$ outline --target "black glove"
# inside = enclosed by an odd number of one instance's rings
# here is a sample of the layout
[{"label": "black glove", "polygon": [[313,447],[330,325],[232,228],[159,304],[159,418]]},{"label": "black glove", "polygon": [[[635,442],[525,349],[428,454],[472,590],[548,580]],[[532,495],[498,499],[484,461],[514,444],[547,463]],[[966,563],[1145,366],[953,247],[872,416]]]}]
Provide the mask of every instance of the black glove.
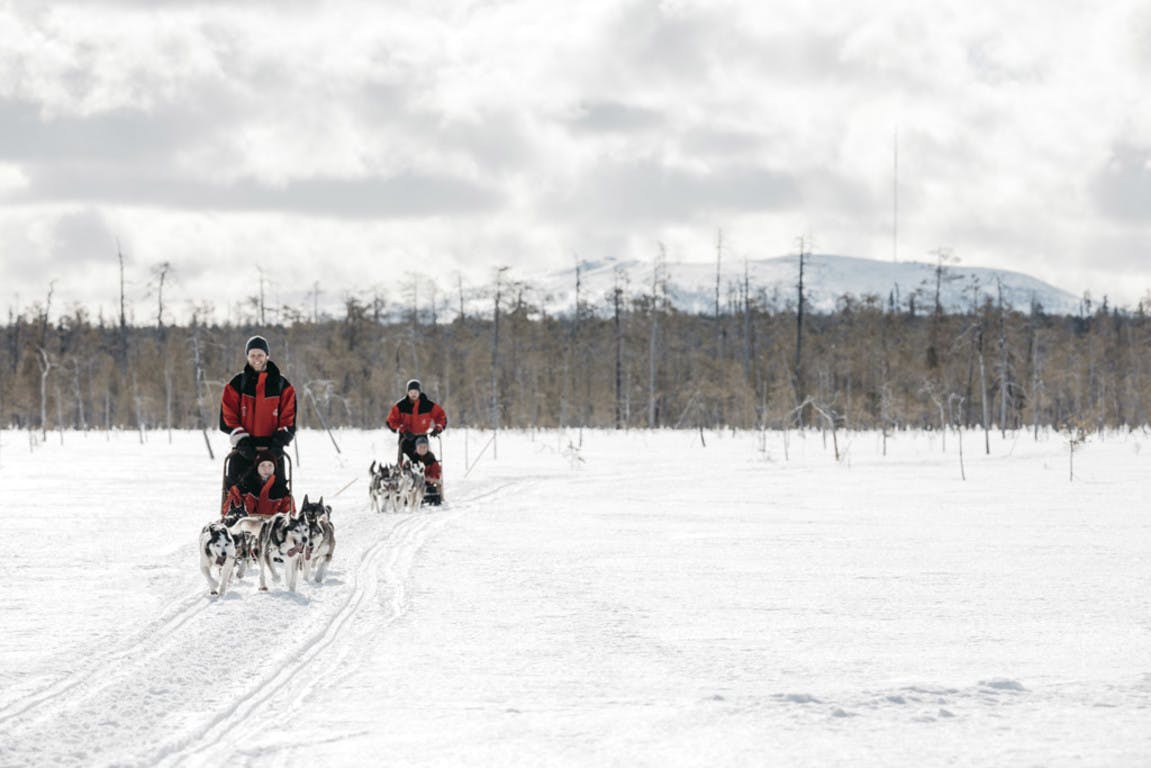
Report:
[{"label": "black glove", "polygon": [[269,439],[271,448],[279,453],[290,444],[292,440],[292,435],[285,430],[277,430]]},{"label": "black glove", "polygon": [[431,438],[432,437],[436,437],[440,435],[442,431],[439,427],[435,427],[430,433]]},{"label": "black glove", "polygon": [[391,432],[393,433],[397,433],[397,429],[396,429],[389,425],[386,425]]},{"label": "black glove", "polygon": [[254,442],[250,436],[246,436],[238,440],[233,449],[244,458],[250,461],[254,460],[256,453]]},{"label": "black glove", "polygon": [[400,442],[405,442],[410,440],[413,438],[413,434],[410,432],[404,431],[399,432]]}]

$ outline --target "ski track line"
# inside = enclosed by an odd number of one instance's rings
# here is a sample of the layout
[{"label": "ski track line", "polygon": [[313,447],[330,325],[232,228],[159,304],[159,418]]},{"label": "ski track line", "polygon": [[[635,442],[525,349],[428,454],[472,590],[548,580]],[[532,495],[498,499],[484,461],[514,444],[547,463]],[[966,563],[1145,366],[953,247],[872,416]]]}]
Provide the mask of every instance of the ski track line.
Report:
[{"label": "ski track line", "polygon": [[[338,667],[342,662],[333,654],[324,653],[343,637],[345,627],[364,603],[376,597],[382,580],[394,588],[387,605],[388,611],[381,624],[373,629],[386,627],[402,617],[408,608],[406,578],[416,554],[433,528],[441,527],[465,512],[476,503],[501,494],[515,484],[506,483],[464,499],[457,508],[449,508],[448,515],[412,514],[396,523],[385,537],[366,550],[354,572],[355,584],[348,599],[322,629],[313,633],[303,644],[303,651],[295,656],[292,664],[265,678],[254,688],[194,731],[163,747],[138,764],[152,766],[176,766],[191,762],[200,765],[209,753],[236,755],[250,735],[280,726],[291,714],[280,710],[269,716],[262,715],[262,706],[282,691],[310,689],[316,680],[325,679],[330,667]],[[378,574],[382,567],[385,578],[381,580]]]},{"label": "ski track line", "polygon": [[[96,690],[114,683],[87,685],[97,676],[115,669],[124,660],[138,660],[149,654],[156,655],[158,642],[162,642],[213,604],[201,595],[185,599],[171,616],[160,618],[114,650],[89,661],[84,670],[43,686],[22,696],[0,708],[0,726],[33,710],[81,686],[86,686]],[[31,712],[32,721],[38,718],[37,712]],[[51,717],[55,712],[49,712],[39,717]]]},{"label": "ski track line", "polygon": [[[177,765],[234,742],[241,742],[240,725],[248,732],[259,727],[260,717],[258,708],[290,684],[304,684],[300,677],[304,669],[336,640],[341,630],[368,597],[376,592],[376,579],[372,576],[381,558],[392,548],[406,545],[419,529],[415,528],[416,517],[409,517],[398,522],[385,537],[365,551],[354,573],[355,584],[347,600],[325,626],[304,641],[303,650],[292,664],[261,680],[255,687],[194,731],[161,749],[139,764],[163,766]],[[282,722],[283,714],[279,712],[275,719]]]}]

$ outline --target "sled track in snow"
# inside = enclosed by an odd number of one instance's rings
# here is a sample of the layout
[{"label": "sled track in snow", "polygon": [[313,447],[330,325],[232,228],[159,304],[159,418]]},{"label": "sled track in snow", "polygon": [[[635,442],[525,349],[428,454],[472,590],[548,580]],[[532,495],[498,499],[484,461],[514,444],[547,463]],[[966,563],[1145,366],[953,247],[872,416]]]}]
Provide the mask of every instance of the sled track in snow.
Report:
[{"label": "sled track in snow", "polygon": [[[209,599],[199,584],[193,594],[175,595],[171,606],[137,632],[115,641],[114,651],[93,642],[89,659],[73,676],[47,683],[5,705],[0,712],[0,765],[69,764],[106,765],[206,764],[206,760],[226,762],[245,749],[244,739],[266,729],[282,732],[285,712],[297,711],[309,690],[341,672],[346,659],[408,611],[408,576],[421,547],[437,529],[516,485],[509,482],[462,498],[441,510],[399,516],[390,527],[365,507],[350,517],[346,535],[366,544],[350,550],[352,559],[340,561],[330,585],[303,584],[303,592],[244,593],[255,585],[230,589],[227,599]],[[146,723],[140,716],[143,711],[151,714]],[[263,659],[247,666],[244,659]]]},{"label": "sled track in snow", "polygon": [[79,687],[88,685],[100,674],[121,663],[139,658],[139,649],[151,643],[161,642],[177,633],[184,625],[210,607],[211,603],[201,595],[182,600],[171,615],[162,616],[134,635],[115,650],[89,660],[83,668],[65,678],[47,684],[16,699],[0,709],[0,727],[13,720]]},{"label": "sled track in snow", "polygon": [[[399,520],[385,537],[364,551],[353,573],[354,584],[346,600],[324,626],[315,630],[300,644],[291,664],[265,678],[230,705],[190,732],[162,748],[139,764],[170,767],[189,763],[200,764],[218,757],[223,761],[242,752],[252,735],[267,730],[269,721],[282,724],[287,714],[279,708],[269,715],[265,706],[277,696],[285,695],[299,701],[317,681],[330,677],[342,664],[342,657],[332,650],[350,638],[373,636],[403,616],[408,607],[406,577],[421,546],[435,529],[446,524],[478,502],[502,495],[514,484],[505,484],[465,499],[447,510],[447,514],[415,513]],[[392,590],[384,603],[386,611],[380,619],[352,629],[349,623],[376,599],[383,586]]]},{"label": "sled track in snow", "polygon": [[[144,762],[162,766],[176,765],[211,751],[224,750],[231,751],[244,741],[244,735],[258,728],[264,717],[258,713],[259,707],[286,688],[306,686],[303,675],[310,681],[319,677],[321,673],[311,666],[325,657],[324,653],[337,641],[348,622],[366,602],[375,596],[379,588],[374,574],[383,561],[393,562],[399,559],[397,548],[410,546],[430,524],[430,518],[418,518],[413,516],[399,521],[388,536],[367,550],[356,568],[354,576],[355,584],[349,597],[325,627],[305,639],[296,662],[261,680],[257,686],[243,695],[228,708],[218,713],[209,721]],[[403,601],[392,601],[392,618],[398,617],[403,609]],[[402,592],[402,585],[397,585],[397,592]]]}]

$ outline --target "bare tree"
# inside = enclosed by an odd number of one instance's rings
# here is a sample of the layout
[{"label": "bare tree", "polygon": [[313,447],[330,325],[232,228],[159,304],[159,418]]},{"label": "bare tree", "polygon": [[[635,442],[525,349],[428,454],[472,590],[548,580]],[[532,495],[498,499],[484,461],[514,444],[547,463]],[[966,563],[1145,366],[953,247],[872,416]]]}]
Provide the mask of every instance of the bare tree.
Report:
[{"label": "bare tree", "polygon": [[164,375],[165,401],[165,419],[168,435],[169,445],[173,440],[172,432],[173,428],[173,385],[172,362],[170,357],[165,354]]},{"label": "bare tree", "polygon": [[1009,351],[1007,333],[1007,313],[1004,303],[1002,281],[997,275],[996,280],[997,288],[999,323],[999,345],[1000,359],[999,363],[1000,401],[1000,423],[1001,437],[1005,438],[1006,434],[1008,415],[1008,409],[1012,387],[1010,379],[1009,358]]},{"label": "bare tree", "polygon": [[50,320],[50,314],[55,285],[56,281],[52,279],[49,283],[44,309],[40,317],[40,341],[39,343],[41,347],[47,347],[47,337]]},{"label": "bare tree", "polygon": [[459,319],[461,324],[466,322],[466,316],[464,298],[464,291],[462,277],[462,273],[457,273],[457,282],[459,306]]},{"label": "bare tree", "polygon": [[933,311],[929,328],[929,337],[926,357],[927,367],[932,371],[940,366],[940,335],[944,314],[944,309],[942,301],[942,292],[944,285],[954,279],[949,273],[949,266],[959,261],[948,248],[938,248],[931,252],[936,258],[936,263],[933,269],[934,282],[933,291]]},{"label": "bare tree", "polygon": [[[502,282],[504,273],[509,269],[506,265],[496,269],[496,282],[494,300],[494,308],[492,338],[491,369],[490,408],[491,427],[493,431],[493,438],[498,433],[500,424],[499,413],[499,352],[501,301]],[[498,457],[498,447],[493,443],[493,457]]]},{"label": "bare tree", "polygon": [[71,367],[73,378],[73,394],[76,403],[77,419],[77,428],[87,430],[88,426],[84,404],[84,399],[81,386],[81,372],[83,367],[80,358],[72,359]]},{"label": "bare tree", "polygon": [[196,397],[196,414],[198,422],[198,426],[201,430],[210,459],[214,459],[214,452],[207,431],[207,425],[209,421],[205,405],[204,392],[205,385],[201,354],[200,333],[201,327],[194,312],[192,320],[192,335],[194,382]]},{"label": "bare tree", "polygon": [[[744,257],[744,273],[740,293],[741,310],[743,319],[743,327],[742,338],[743,344],[742,367],[745,379],[749,380],[753,378],[754,356],[754,349],[753,332],[751,320],[751,308],[749,267],[747,258]],[[758,382],[756,382],[755,392],[759,391]]]},{"label": "bare tree", "polygon": [[714,311],[716,330],[716,345],[715,350],[716,358],[721,364],[724,357],[724,331],[721,316],[720,291],[721,287],[721,269],[723,249],[723,229],[717,229],[716,246],[716,265]]},{"label": "bare tree", "polygon": [[666,299],[666,246],[660,241],[658,255],[652,269],[652,290],[650,300],[651,321],[649,339],[648,382],[648,428],[657,427],[657,403],[658,399],[656,378],[659,347],[660,321]]},{"label": "bare tree", "polygon": [[1087,442],[1087,434],[1085,429],[1081,426],[1077,426],[1069,429],[1067,439],[1069,447],[1069,482],[1074,482],[1074,457],[1077,447]]},{"label": "bare tree", "polygon": [[40,418],[41,434],[42,440],[46,440],[47,410],[47,382],[49,374],[53,366],[50,356],[46,349],[42,346],[37,345],[36,348],[38,355],[37,361],[39,365],[41,373],[40,380]]},{"label": "bare tree", "polygon": [[[793,376],[796,399],[802,403],[806,403],[803,362],[803,331],[805,307],[806,302],[805,297],[804,284],[806,255],[806,245],[805,238],[801,236],[798,240],[798,252],[797,263],[798,267],[797,282],[797,301],[795,359]],[[797,415],[802,426],[803,422],[802,406]]]},{"label": "bare tree", "polygon": [[163,294],[165,280],[171,268],[170,262],[165,261],[155,268],[157,279],[157,329],[161,332],[161,338],[164,327],[164,310],[165,308]]},{"label": "bare tree", "polygon": [[260,326],[266,326],[266,310],[265,287],[265,276],[263,268],[257,265],[258,277],[258,292],[257,301],[258,319]]},{"label": "bare tree", "polygon": [[[573,409],[572,405],[577,398],[576,391],[575,370],[580,367],[575,360],[577,343],[580,338],[582,307],[582,266],[577,257],[575,267],[575,281],[574,304],[568,330],[564,338],[564,362],[559,423],[561,427],[569,425],[572,420],[571,414],[573,410],[579,413],[578,409]],[[580,418],[580,427],[583,427],[582,414]]]},{"label": "bare tree", "polygon": [[315,324],[319,322],[318,298],[322,292],[320,288],[320,283],[316,280],[313,284],[313,289],[308,293],[312,298],[313,308],[312,323]]},{"label": "bare tree", "polygon": [[623,353],[622,300],[624,289],[622,284],[625,279],[622,268],[616,267],[614,274],[614,286],[611,294],[613,311],[613,317],[615,356],[615,429],[622,429],[624,422]]},{"label": "bare tree", "polygon": [[117,251],[119,267],[119,333],[117,349],[117,361],[122,370],[127,364],[128,350],[128,335],[126,311],[124,256],[118,238],[117,241]]},{"label": "bare tree", "polygon": [[956,430],[958,450],[959,465],[961,472],[961,479],[966,481],[962,436],[962,421],[958,414],[964,409],[964,397],[953,393],[948,396],[948,407],[951,412],[951,420]]},{"label": "bare tree", "polygon": [[420,297],[420,275],[409,272],[401,285],[401,294],[407,303],[408,339],[412,358],[413,370],[421,370],[420,350],[423,346],[423,336],[420,321],[419,303]]},{"label": "bare tree", "polygon": [[386,300],[380,290],[379,286],[374,286],[371,293],[371,313],[372,321],[375,325],[379,325],[383,322],[386,304]]},{"label": "bare tree", "polygon": [[1031,369],[1030,404],[1034,430],[1033,434],[1034,440],[1038,441],[1042,410],[1041,406],[1043,389],[1042,360],[1038,327],[1039,316],[1042,310],[1036,298],[1032,297],[1028,328],[1029,344],[1028,357]]},{"label": "bare tree", "polygon": [[985,453],[990,456],[990,445],[989,441],[990,421],[984,346],[984,330],[981,322],[976,334],[976,347],[978,358],[980,392],[981,404],[981,424],[984,432],[985,442]]},{"label": "bare tree", "polygon": [[147,423],[144,408],[144,399],[140,392],[138,380],[137,369],[134,365],[132,371],[132,392],[135,409],[137,426],[139,434],[140,444],[146,443],[146,433]]}]

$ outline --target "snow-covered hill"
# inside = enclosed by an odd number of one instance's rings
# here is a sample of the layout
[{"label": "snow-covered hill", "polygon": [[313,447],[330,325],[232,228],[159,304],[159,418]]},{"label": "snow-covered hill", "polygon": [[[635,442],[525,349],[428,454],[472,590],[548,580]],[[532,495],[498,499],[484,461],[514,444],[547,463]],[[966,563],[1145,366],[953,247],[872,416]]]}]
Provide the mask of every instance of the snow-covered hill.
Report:
[{"label": "snow-covered hill", "polygon": [[[919,311],[928,311],[933,307],[937,265],[920,262],[888,262],[815,253],[805,258],[804,286],[809,307],[819,312],[832,312],[845,294],[864,301],[868,296],[887,305],[892,300],[905,311],[913,300]],[[961,312],[988,298],[997,303],[1000,289],[1005,305],[1028,312],[1034,300],[1049,314],[1079,314],[1081,298],[1025,274],[1011,271],[946,264],[940,293],[945,312]],[[774,258],[720,263],[720,300],[726,311],[738,303],[746,275],[752,297],[771,308],[795,307],[797,296],[798,256],[792,255]],[[581,300],[605,307],[618,278],[628,296],[651,294],[655,269],[652,262],[609,260],[582,264],[579,271]],[[716,264],[676,262],[666,264],[667,293],[676,307],[687,312],[712,313],[715,306]],[[526,282],[535,287],[539,303],[553,313],[571,312],[576,300],[576,267],[528,278]]]}]

